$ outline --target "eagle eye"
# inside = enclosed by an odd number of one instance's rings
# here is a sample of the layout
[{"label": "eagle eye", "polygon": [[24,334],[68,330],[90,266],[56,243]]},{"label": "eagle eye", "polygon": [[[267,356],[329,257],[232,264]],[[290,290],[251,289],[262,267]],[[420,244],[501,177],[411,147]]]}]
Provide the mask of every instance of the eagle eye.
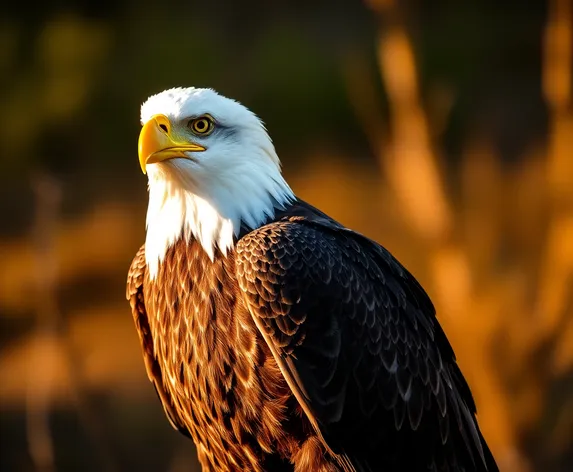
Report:
[{"label": "eagle eye", "polygon": [[213,131],[214,127],[214,120],[209,116],[203,116],[198,118],[191,120],[188,125],[192,132],[197,135],[204,136],[209,135]]}]

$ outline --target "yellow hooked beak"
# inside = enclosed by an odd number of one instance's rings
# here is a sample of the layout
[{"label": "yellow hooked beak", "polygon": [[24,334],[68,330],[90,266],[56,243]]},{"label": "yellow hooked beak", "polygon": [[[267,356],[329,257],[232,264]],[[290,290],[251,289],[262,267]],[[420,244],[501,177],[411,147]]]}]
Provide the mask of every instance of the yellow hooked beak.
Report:
[{"label": "yellow hooked beak", "polygon": [[186,153],[192,151],[198,152],[207,150],[206,148],[197,144],[190,142],[179,142],[173,139],[171,132],[171,124],[168,118],[164,115],[154,115],[150,120],[145,123],[140,133],[138,146],[139,160],[142,171],[146,175],[146,168],[147,164],[155,163],[174,158],[190,158]]}]

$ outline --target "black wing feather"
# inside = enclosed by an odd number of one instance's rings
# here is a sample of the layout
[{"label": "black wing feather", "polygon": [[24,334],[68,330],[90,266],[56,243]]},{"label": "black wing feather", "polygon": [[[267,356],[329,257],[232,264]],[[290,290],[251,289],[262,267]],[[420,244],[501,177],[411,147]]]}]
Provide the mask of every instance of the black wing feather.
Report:
[{"label": "black wing feather", "polygon": [[496,471],[497,467],[478,428],[472,395],[456,363],[453,351],[436,318],[432,303],[418,282],[380,245],[341,226],[323,214],[316,212],[312,219],[301,217],[284,218],[245,235],[236,246],[237,276],[253,317],[303,408],[331,450],[350,460],[356,470],[437,470]]}]

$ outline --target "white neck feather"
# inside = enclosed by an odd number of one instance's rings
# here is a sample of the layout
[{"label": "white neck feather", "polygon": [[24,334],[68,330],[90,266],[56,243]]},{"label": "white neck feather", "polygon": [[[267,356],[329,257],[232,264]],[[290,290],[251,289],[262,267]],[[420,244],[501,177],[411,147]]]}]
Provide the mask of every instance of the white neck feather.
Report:
[{"label": "white neck feather", "polygon": [[149,172],[149,203],[147,215],[147,232],[145,246],[146,259],[151,279],[155,278],[160,263],[164,260],[167,250],[182,237],[189,241],[193,238],[199,242],[212,261],[217,249],[225,256],[234,246],[235,240],[241,229],[241,224],[254,230],[273,216],[277,208],[283,208],[295,199],[294,194],[277,169],[270,175],[256,172],[246,176],[237,175],[232,185],[226,185],[222,180],[199,183],[190,178],[183,168],[186,162],[176,163],[174,159],[169,165]]}]

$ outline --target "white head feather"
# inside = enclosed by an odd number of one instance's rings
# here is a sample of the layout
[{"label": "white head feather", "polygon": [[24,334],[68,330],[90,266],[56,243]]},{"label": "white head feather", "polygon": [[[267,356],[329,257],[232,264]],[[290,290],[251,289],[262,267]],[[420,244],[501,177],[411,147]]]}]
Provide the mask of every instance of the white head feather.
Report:
[{"label": "white head feather", "polygon": [[[224,256],[231,249],[242,225],[252,229],[259,227],[266,220],[274,215],[275,209],[283,207],[294,199],[294,194],[282,176],[278,156],[262,122],[249,110],[238,102],[222,96],[210,89],[186,88],[174,88],[150,97],[141,107],[141,120],[144,125],[153,115],[162,114],[168,117],[173,128],[179,135],[188,135],[190,140],[205,147],[206,151],[189,153],[194,159],[177,158],[146,165],[149,182],[149,203],[147,215],[146,258],[151,278],[155,277],[159,264],[164,258],[169,247],[182,237],[187,239],[196,238],[212,260],[218,247]],[[216,127],[212,134],[203,138],[193,135],[187,126],[190,120],[208,113],[215,119]]]}]

